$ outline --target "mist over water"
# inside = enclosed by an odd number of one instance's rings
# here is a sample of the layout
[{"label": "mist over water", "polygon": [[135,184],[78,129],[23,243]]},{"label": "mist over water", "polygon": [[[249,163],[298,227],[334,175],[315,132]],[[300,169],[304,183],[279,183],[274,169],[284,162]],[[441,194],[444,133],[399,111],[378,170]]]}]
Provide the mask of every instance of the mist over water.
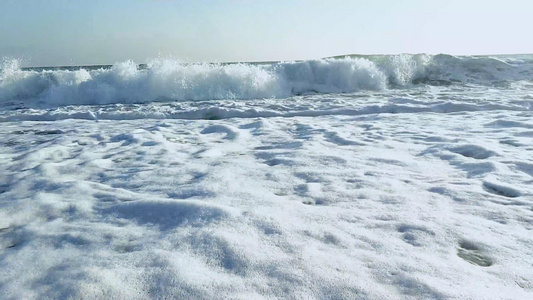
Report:
[{"label": "mist over water", "polygon": [[26,69],[20,68],[17,60],[4,60],[0,74],[0,102],[2,106],[15,103],[23,107],[36,105],[55,107],[67,105],[95,105],[117,103],[137,103],[203,100],[284,98],[303,94],[350,93],[363,90],[376,91],[394,88],[408,89],[420,85],[452,85],[471,84],[488,86],[523,80],[533,80],[533,56],[461,57],[446,55],[394,55],[352,56],[295,62],[215,64],[209,63],[184,63],[177,60],[155,59],[141,66],[129,60],[112,66]]}]

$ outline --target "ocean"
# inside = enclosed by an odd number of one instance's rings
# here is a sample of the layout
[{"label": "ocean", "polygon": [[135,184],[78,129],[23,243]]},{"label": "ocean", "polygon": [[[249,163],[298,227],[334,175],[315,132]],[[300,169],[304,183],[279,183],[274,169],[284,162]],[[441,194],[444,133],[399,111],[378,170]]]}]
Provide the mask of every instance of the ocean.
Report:
[{"label": "ocean", "polygon": [[451,299],[533,299],[533,234],[533,55],[468,56],[404,54],[400,55],[352,55],[305,61],[249,63],[192,63],[160,58],[141,64],[129,61],[109,65],[21,68],[17,60],[3,60],[0,75],[0,299],[80,298],[93,299]]},{"label": "ocean", "polygon": [[[504,105],[509,101],[527,100],[533,74],[533,55],[461,57],[446,55],[421,55],[391,55],[357,56],[293,62],[212,64],[206,63],[184,63],[172,60],[154,60],[141,66],[129,61],[109,66],[33,68],[18,68],[18,61],[5,61],[0,74],[0,104],[2,108],[1,120],[37,120],[45,118],[128,118],[206,118],[257,117],[283,115],[318,115],[322,109],[325,114],[332,113],[352,112],[364,108],[373,107],[375,101],[364,100],[359,97],[381,98],[387,101],[413,93],[419,94],[416,100],[437,99],[443,102],[422,101],[416,105],[417,109],[444,109],[459,104],[469,107],[481,105],[480,109],[493,105]],[[507,91],[517,97],[479,100],[479,95],[492,89],[502,92]],[[340,107],[327,99],[338,96],[349,103]],[[382,112],[403,108],[402,104],[398,102],[397,107],[381,106]],[[432,93],[438,90],[450,94],[451,98],[437,97]],[[456,100],[455,93],[463,95]],[[306,105],[293,105],[302,102]],[[65,106],[70,108],[66,113]]]}]

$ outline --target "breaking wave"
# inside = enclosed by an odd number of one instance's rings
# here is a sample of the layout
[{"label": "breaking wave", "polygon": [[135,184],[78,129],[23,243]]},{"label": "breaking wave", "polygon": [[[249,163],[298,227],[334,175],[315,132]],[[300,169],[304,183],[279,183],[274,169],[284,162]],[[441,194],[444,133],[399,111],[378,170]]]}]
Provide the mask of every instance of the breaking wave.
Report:
[{"label": "breaking wave", "polygon": [[157,101],[176,101],[232,99],[283,98],[295,95],[311,93],[348,93],[363,90],[381,90],[389,88],[407,88],[421,84],[439,85],[466,84],[495,85],[504,82],[523,80],[533,80],[533,56],[477,57],[460,57],[448,55],[398,55],[350,56],[297,62],[214,64],[210,63],[183,63],[178,61],[158,59],[152,61],[143,68],[131,61],[119,63],[109,67],[82,67],[63,69],[21,69],[16,60],[5,60],[0,73],[0,103],[29,103],[56,106],[85,104],[138,103]]}]

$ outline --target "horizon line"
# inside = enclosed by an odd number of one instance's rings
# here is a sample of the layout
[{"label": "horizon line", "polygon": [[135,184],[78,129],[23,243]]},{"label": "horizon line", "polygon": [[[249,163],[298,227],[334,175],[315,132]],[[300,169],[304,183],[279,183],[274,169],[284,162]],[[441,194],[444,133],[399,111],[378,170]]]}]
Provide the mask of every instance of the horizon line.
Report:
[{"label": "horizon line", "polygon": [[[406,55],[430,55],[434,56],[439,55],[449,55],[458,57],[462,57],[505,56],[510,56],[533,55],[533,53],[511,53],[489,54],[457,54],[439,53],[435,54],[419,52],[421,53],[410,53],[405,52],[401,53],[366,54],[359,54],[355,53],[349,54],[343,54],[311,59],[276,60],[241,61],[224,61],[220,62],[214,61],[184,61],[179,63],[186,64],[237,64],[241,63],[250,64],[270,64],[282,62],[296,62],[316,60],[327,59],[337,59],[347,57],[360,57],[383,56]],[[114,66],[119,63],[130,61],[134,61],[130,59],[127,59],[123,61],[115,61],[114,63],[104,64],[73,64],[49,65],[37,65],[21,67],[20,69],[54,69],[52,68],[62,69],[80,67],[88,67],[93,68]],[[143,63],[136,63],[137,66],[148,66],[148,61]],[[174,59],[170,57],[168,58],[160,58],[163,59],[167,59],[171,60]],[[11,59],[4,57],[4,61]],[[10,58],[14,60],[21,60],[14,58]]]}]

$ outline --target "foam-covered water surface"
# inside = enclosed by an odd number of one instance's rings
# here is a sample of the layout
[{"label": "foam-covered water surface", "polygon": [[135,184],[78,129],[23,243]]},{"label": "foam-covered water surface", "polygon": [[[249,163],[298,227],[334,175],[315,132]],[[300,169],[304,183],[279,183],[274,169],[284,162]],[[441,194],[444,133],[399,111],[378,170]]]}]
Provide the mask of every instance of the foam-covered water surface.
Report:
[{"label": "foam-covered water surface", "polygon": [[153,60],[141,68],[131,61],[116,64],[110,67],[92,68],[87,67],[56,69],[21,69],[16,61],[5,60],[0,75],[0,104],[24,107],[51,107],[82,104],[141,103],[156,101],[280,98],[309,93],[348,93],[363,90],[382,90],[395,87],[408,88],[418,84],[443,85],[463,84],[502,85],[521,80],[533,80],[533,56],[483,57],[457,57],[446,55],[405,55],[359,56],[295,62],[282,62],[259,64],[242,63],[228,64],[184,63],[174,60]]},{"label": "foam-covered water surface", "polygon": [[141,67],[129,61],[109,67],[54,69],[19,69],[13,61],[3,64],[0,85],[0,299],[82,298],[91,299],[226,299],[530,299],[533,295],[531,264],[533,249],[533,82],[530,56],[496,57],[456,57],[445,55],[401,55],[397,56],[359,56],[311,61],[258,64],[186,64],[160,59]]}]

